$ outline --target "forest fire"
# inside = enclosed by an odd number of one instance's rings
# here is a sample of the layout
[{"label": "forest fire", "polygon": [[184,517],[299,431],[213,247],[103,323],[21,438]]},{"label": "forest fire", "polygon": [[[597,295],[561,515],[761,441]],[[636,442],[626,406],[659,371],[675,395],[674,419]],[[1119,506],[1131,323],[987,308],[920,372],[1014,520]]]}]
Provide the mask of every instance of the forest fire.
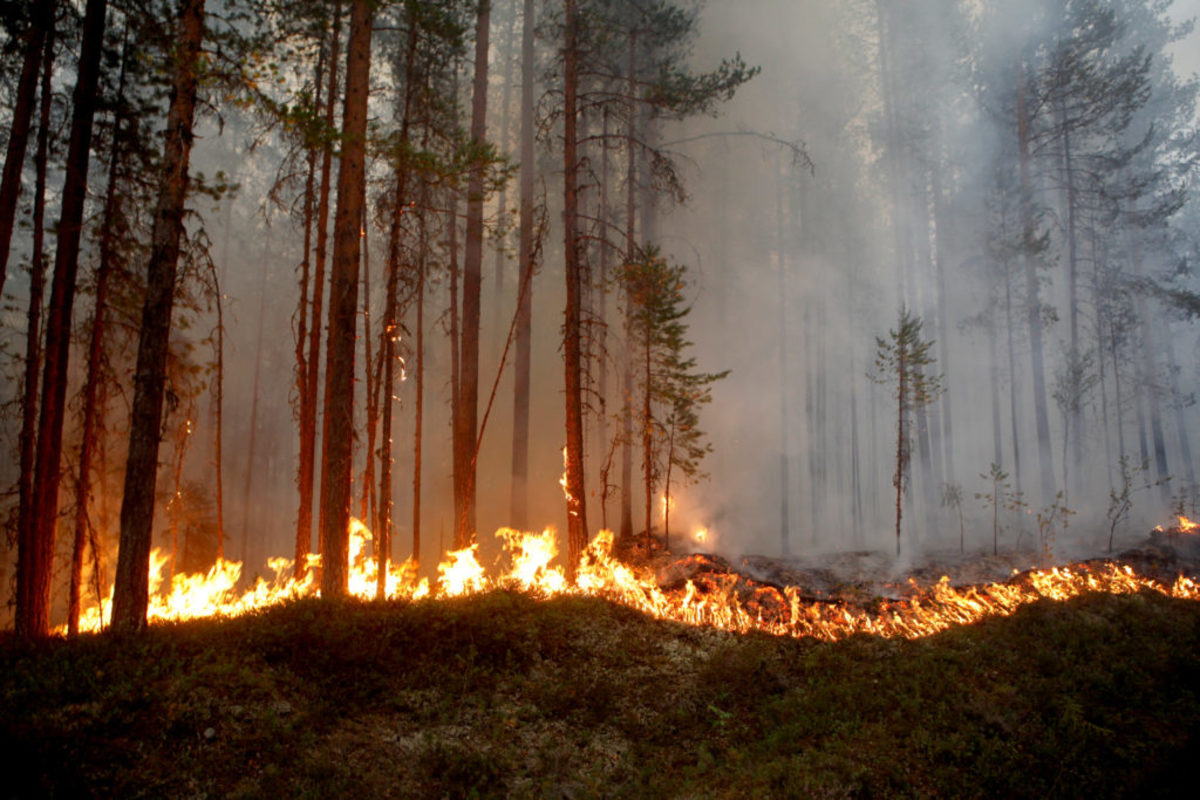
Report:
[{"label": "forest fire", "polygon": [[[437,568],[437,580],[418,579],[412,561],[390,565],[386,583],[388,598],[411,601],[457,597],[497,589],[513,589],[544,597],[578,595],[606,598],[660,619],[739,632],[760,631],[776,635],[838,640],[860,632],[886,637],[917,638],[993,616],[1008,616],[1024,605],[1043,599],[1066,600],[1092,591],[1126,595],[1149,589],[1179,599],[1200,600],[1200,584],[1182,574],[1170,585],[1137,574],[1132,567],[1109,562],[1066,566],[1020,573],[1005,582],[955,588],[946,577],[927,587],[912,581],[906,597],[896,600],[879,600],[866,606],[805,596],[801,587],[755,584],[751,592],[737,586],[741,577],[729,571],[686,579],[681,588],[662,588],[652,574],[644,574],[614,557],[612,532],[600,531],[583,556],[575,587],[568,583],[560,566],[550,564],[557,555],[556,532],[526,533],[503,527],[495,535],[503,544],[505,565],[493,575],[479,562],[478,544],[450,553]],[[258,579],[249,590],[237,590],[242,564],[221,560],[205,574],[173,576],[166,592],[162,573],[169,559],[157,549],[152,555],[151,596],[148,618],[151,622],[240,615],[294,598],[318,594],[310,569],[301,581],[292,580],[290,559],[270,559],[273,580]],[[375,560],[368,555],[371,532],[355,519],[351,525],[349,593],[364,600],[376,596]],[[108,624],[112,596],[102,605],[84,610],[79,630],[96,632]]]}]

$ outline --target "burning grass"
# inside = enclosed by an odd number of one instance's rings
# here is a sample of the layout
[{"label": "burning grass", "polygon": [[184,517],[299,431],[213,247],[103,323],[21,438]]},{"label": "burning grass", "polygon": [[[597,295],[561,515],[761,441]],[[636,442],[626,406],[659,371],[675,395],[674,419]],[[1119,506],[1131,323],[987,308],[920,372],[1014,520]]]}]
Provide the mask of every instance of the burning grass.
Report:
[{"label": "burning grass", "polygon": [[1183,796],[1200,741],[1200,605],[1146,590],[1027,603],[1012,614],[915,640],[856,635],[834,642],[734,633],[653,619],[602,599],[570,596],[539,600],[520,592],[502,590],[450,600],[334,603],[305,598],[223,622],[201,620],[154,627],[144,635],[0,645],[0,746],[9,756],[8,793],[14,796],[574,797],[917,796]]}]

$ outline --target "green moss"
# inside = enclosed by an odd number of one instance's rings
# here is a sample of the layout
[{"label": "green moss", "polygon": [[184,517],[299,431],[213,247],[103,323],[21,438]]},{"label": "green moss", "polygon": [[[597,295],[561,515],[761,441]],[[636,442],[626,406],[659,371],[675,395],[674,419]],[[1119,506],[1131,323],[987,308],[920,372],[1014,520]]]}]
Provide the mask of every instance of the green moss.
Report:
[{"label": "green moss", "polygon": [[1200,604],[1149,594],[1037,603],[1015,614],[912,643],[859,636],[837,644],[726,634],[655,621],[601,601],[575,598],[539,601],[508,591],[448,602],[333,603],[305,600],[236,620],[162,626],[137,637],[97,636],[27,645],[0,642],[0,748],[12,755],[6,788],[12,796],[455,797],[931,797],[1169,796],[1179,793],[1200,749]]}]

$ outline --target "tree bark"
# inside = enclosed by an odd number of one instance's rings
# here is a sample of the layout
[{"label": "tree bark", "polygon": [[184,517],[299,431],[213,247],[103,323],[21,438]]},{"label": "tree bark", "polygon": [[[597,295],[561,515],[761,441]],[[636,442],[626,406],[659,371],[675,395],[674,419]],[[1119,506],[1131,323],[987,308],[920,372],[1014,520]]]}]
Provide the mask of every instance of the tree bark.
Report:
[{"label": "tree bark", "polygon": [[373,3],[369,0],[353,0],[347,57],[342,156],[338,179],[325,392],[324,453],[321,484],[322,531],[324,544],[321,589],[326,598],[344,596],[348,589],[348,534],[352,477],[355,319],[360,253],[360,226],[365,197],[364,167]]},{"label": "tree bark", "polygon": [[1035,418],[1038,444],[1042,499],[1047,504],[1053,502],[1055,495],[1055,481],[1045,379],[1044,354],[1040,293],[1035,261],[1030,252],[1035,238],[1031,176],[1030,137],[1030,120],[1026,102],[1026,89],[1023,65],[1018,64],[1017,127],[1019,150],[1019,170],[1021,191],[1022,257],[1026,281],[1027,322],[1029,330]]},{"label": "tree bark", "polygon": [[[299,500],[293,562],[293,576],[299,580],[305,573],[307,556],[311,546],[312,524],[312,488],[314,469],[314,452],[308,433],[315,433],[316,392],[309,393],[310,373],[316,378],[316,348],[309,348],[309,318],[319,328],[319,309],[315,308],[310,315],[310,284],[314,284],[312,273],[312,237],[316,211],[316,173],[317,147],[309,146],[304,201],[304,238],[301,271],[301,281],[295,354],[297,363],[297,389],[299,408],[299,462],[297,472]],[[315,107],[320,108],[325,61],[323,48],[318,58],[315,77]],[[315,306],[315,285],[311,304]]]},{"label": "tree bark", "polygon": [[58,242],[46,329],[46,342],[35,471],[33,523],[26,541],[19,543],[16,609],[16,632],[27,639],[48,634],[50,585],[61,471],[61,457],[72,313],[79,254],[100,57],[105,25],[106,0],[87,0],[73,101],[72,120],[58,230]]},{"label": "tree bark", "polygon": [[587,543],[586,500],[584,484],[583,419],[581,356],[581,310],[580,306],[582,274],[579,262],[577,124],[578,58],[579,54],[577,40],[578,10],[576,0],[565,0],[564,68],[564,234],[566,301],[564,323],[565,409],[566,439],[566,483],[568,524],[567,537],[567,575],[569,580],[574,581],[580,558]]},{"label": "tree bark", "polygon": [[104,410],[98,402],[102,380],[103,348],[106,325],[109,280],[114,269],[113,229],[121,200],[117,185],[120,154],[118,145],[124,120],[124,92],[126,76],[126,50],[123,44],[121,64],[109,157],[109,166],[99,247],[99,263],[96,279],[93,317],[88,351],[87,372],[83,391],[82,428],[75,494],[74,537],[68,601],[68,631],[72,636],[78,633],[82,588],[82,574],[84,550],[90,538],[91,471]]},{"label": "tree bark", "polygon": [[516,346],[514,369],[514,406],[512,479],[510,503],[512,524],[522,531],[529,526],[528,509],[528,460],[530,405],[532,318],[532,273],[535,267],[534,238],[534,180],[535,174],[534,151],[535,130],[534,109],[534,79],[535,65],[534,36],[536,21],[534,0],[524,0],[522,39],[521,145],[520,149],[519,266],[519,286],[530,286],[518,299]]},{"label": "tree bark", "polygon": [[[462,282],[462,328],[461,335],[459,412],[460,418],[455,445],[460,452],[462,505],[456,520],[456,548],[466,547],[476,540],[476,491],[474,454],[478,424],[479,348],[481,306],[484,180],[486,165],[477,163],[472,166],[468,182],[465,243]],[[486,139],[486,130],[490,0],[480,0],[477,13],[471,124],[470,137],[477,159]]]},{"label": "tree bark", "polygon": [[0,293],[3,292],[24,162],[32,120],[40,63],[44,63],[43,70],[52,66],[52,56],[43,59],[46,39],[53,40],[55,20],[55,0],[38,0],[31,7],[31,15],[25,37],[22,69],[19,77],[11,121],[3,175],[0,179]]},{"label": "tree bark", "polygon": [[38,393],[38,368],[41,362],[41,322],[45,277],[44,234],[46,172],[47,168],[50,116],[52,101],[51,81],[54,44],[52,30],[46,38],[40,104],[38,136],[35,157],[35,185],[32,252],[30,271],[30,293],[28,307],[22,407],[22,425],[19,443],[18,513],[18,542],[28,542],[33,524],[33,506],[35,443],[37,431]]},{"label": "tree bark", "polygon": [[177,50],[173,53],[173,92],[167,119],[163,178],[154,220],[146,297],[143,309],[136,370],[128,456],[120,518],[120,545],[113,604],[113,626],[119,630],[137,630],[145,627],[148,598],[148,577],[159,441],[169,337],[186,197],[201,44],[204,37],[204,0],[184,0],[181,8]]},{"label": "tree bark", "polygon": [[[327,143],[323,146],[320,186],[317,207],[316,249],[314,256],[313,295],[310,311],[306,393],[312,405],[312,412],[307,419],[302,419],[300,459],[300,503],[294,573],[299,578],[305,574],[307,557],[311,547],[312,510],[316,467],[316,429],[317,425],[322,321],[324,309],[325,274],[328,237],[328,218],[333,152],[331,145]],[[325,123],[327,130],[333,131],[335,124],[335,101],[339,79],[341,6],[334,3],[329,62],[329,74],[325,105]],[[318,552],[324,552],[324,524],[318,505]],[[326,456],[322,445],[322,459]]]},{"label": "tree bark", "polygon": [[[623,392],[621,414],[621,455],[620,536],[627,539],[633,536],[632,510],[633,480],[633,389],[632,325],[630,318],[632,311],[632,297],[627,286],[624,298],[626,321],[626,340],[630,343],[622,360]],[[627,264],[635,261],[636,191],[637,164],[635,154],[636,40],[636,32],[632,29],[629,34],[627,89],[626,152],[625,257]]]}]

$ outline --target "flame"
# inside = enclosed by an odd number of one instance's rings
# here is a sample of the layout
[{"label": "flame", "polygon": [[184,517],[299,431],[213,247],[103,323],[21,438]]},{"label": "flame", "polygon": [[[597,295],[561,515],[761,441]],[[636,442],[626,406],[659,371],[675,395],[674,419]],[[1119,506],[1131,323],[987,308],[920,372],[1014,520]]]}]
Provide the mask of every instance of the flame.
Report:
[{"label": "flame", "polygon": [[1193,522],[1185,516],[1178,514],[1179,530],[1184,533],[1196,533],[1200,528],[1200,523]]},{"label": "flame", "polygon": [[[461,596],[503,587],[514,588],[542,597],[570,595],[599,597],[620,603],[657,618],[739,632],[761,631],[776,635],[836,640],[858,633],[907,638],[927,636],[957,625],[970,624],[990,616],[1008,616],[1024,605],[1043,599],[1064,600],[1091,592],[1129,594],[1149,590],[1176,598],[1200,600],[1200,585],[1183,575],[1170,585],[1136,574],[1131,567],[1108,562],[1094,565],[1083,564],[1017,574],[1007,582],[955,588],[946,577],[926,588],[913,582],[905,599],[883,602],[871,610],[844,603],[806,599],[795,585],[781,588],[743,581],[735,574],[710,574],[687,581],[681,590],[662,589],[651,574],[640,573],[613,556],[613,533],[602,530],[588,546],[581,560],[575,586],[566,581],[562,567],[551,563],[558,553],[554,528],[533,534],[502,527],[496,534],[507,556],[506,566],[493,578],[479,561],[477,544],[450,553],[438,567],[436,584],[417,577],[414,563],[387,564],[386,591],[388,598],[413,601]],[[151,597],[147,616],[150,622],[217,616],[232,617],[296,597],[319,594],[310,568],[300,582],[293,579],[290,559],[270,559],[271,581],[259,577],[249,589],[238,591],[242,564],[220,560],[205,574],[176,574],[166,587],[162,576],[168,557],[156,548],[151,555]],[[376,596],[376,561],[368,556],[371,533],[359,520],[351,520],[349,592],[364,599]],[[79,630],[97,631],[107,624],[111,610],[111,594],[105,602],[85,610]],[[702,542],[708,531],[701,527],[693,537]],[[310,557],[309,567],[319,565],[319,557]]]},{"label": "flame", "polygon": [[693,540],[698,544],[702,545],[706,544],[709,536],[708,528],[704,527],[700,527],[693,532]]}]

